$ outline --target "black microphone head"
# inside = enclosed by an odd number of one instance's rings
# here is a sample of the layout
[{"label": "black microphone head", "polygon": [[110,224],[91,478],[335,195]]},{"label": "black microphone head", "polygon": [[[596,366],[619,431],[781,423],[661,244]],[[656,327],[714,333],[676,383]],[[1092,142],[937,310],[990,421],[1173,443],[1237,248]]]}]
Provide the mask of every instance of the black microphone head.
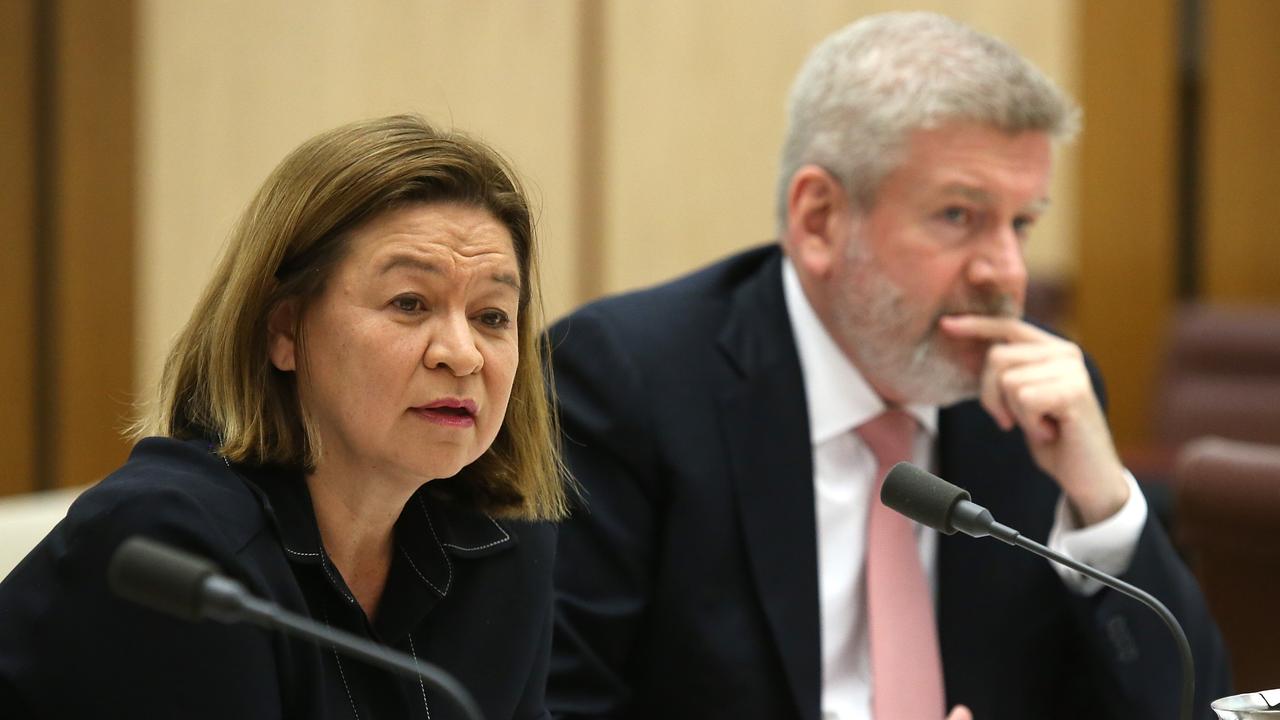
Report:
[{"label": "black microphone head", "polygon": [[900,462],[891,469],[884,479],[880,496],[883,504],[917,522],[949,535],[955,533],[956,529],[951,520],[951,512],[958,502],[970,499],[970,493],[910,463]]},{"label": "black microphone head", "polygon": [[108,582],[113,591],[123,598],[187,620],[202,619],[202,589],[206,579],[219,572],[218,566],[209,561],[154,540],[140,536],[134,536],[123,542],[114,553],[108,566]]}]

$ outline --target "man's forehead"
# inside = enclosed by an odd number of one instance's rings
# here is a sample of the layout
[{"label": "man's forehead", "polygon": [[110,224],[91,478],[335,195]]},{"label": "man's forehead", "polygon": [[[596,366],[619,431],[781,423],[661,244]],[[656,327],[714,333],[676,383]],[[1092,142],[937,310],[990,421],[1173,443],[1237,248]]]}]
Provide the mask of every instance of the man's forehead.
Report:
[{"label": "man's forehead", "polygon": [[917,192],[958,195],[974,201],[988,202],[1010,193],[1022,195],[1028,203],[1035,201],[1047,202],[1052,166],[1052,142],[1048,134],[1042,131],[1006,132],[991,126],[972,123],[951,123],[942,126],[912,130],[900,150],[898,160],[885,174],[880,187],[895,182]]},{"label": "man's forehead", "polygon": [[[959,182],[952,182],[944,185],[939,189],[939,194],[945,196],[955,196],[976,204],[987,205],[996,204],[1000,199],[989,190],[983,187]],[[1022,208],[1029,212],[1040,213],[1046,211],[1051,203],[1051,198],[1047,195],[1042,195],[1027,201]]]}]

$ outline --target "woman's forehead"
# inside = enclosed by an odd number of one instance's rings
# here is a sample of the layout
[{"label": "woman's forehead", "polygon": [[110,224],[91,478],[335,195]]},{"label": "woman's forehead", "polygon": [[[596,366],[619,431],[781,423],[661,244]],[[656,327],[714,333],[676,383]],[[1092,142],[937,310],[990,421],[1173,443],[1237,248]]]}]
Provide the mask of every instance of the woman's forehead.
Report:
[{"label": "woman's forehead", "polygon": [[458,270],[484,269],[488,272],[503,273],[518,277],[518,263],[510,231],[488,211],[474,206],[449,203],[414,205],[393,209],[374,217],[352,232],[350,253],[360,264],[376,274],[385,274],[396,271],[416,271],[432,273],[448,273]]}]

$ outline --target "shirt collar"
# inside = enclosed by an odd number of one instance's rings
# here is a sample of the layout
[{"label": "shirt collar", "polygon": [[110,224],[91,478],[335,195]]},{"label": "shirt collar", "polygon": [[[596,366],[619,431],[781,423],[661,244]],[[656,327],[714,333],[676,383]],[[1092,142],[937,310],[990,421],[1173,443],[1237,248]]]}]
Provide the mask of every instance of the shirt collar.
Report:
[{"label": "shirt collar", "polygon": [[[463,508],[433,496],[425,485],[410,498],[395,525],[396,550],[408,560],[416,577],[438,595],[448,594],[454,576],[451,558],[477,558],[493,554],[514,546],[515,537],[497,521],[478,511]],[[307,485],[301,471],[277,466],[256,467],[236,465],[235,469],[259,491],[267,515],[275,527],[287,557],[293,563],[316,564],[327,562]]]},{"label": "shirt collar", "polygon": [[[804,293],[797,274],[789,258],[784,258],[782,267],[785,304],[792,328],[803,377],[812,445],[816,446],[858,427],[886,410],[886,405],[850,360],[841,350],[822,324]],[[909,404],[905,406],[931,438],[936,436],[938,412],[937,405]]]}]

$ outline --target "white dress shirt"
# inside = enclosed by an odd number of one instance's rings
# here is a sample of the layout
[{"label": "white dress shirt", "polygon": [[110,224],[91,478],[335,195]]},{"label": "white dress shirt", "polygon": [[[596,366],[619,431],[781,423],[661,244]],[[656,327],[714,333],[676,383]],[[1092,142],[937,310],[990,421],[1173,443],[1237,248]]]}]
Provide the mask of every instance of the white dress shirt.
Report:
[{"label": "white dress shirt", "polygon": [[[886,406],[827,333],[805,296],[790,260],[783,263],[784,293],[804,380],[812,447],[817,521],[822,672],[822,708],[825,720],[871,720],[871,677],[863,568],[867,513],[877,465],[871,451],[852,430],[883,412]],[[1130,498],[1117,514],[1086,529],[1077,528],[1064,500],[1060,500],[1048,544],[1054,549],[1111,574],[1119,574],[1127,569],[1147,514],[1146,501],[1130,476]],[[904,409],[915,417],[921,428],[915,439],[912,462],[936,471],[934,458],[939,407],[926,405],[909,405]],[[916,526],[923,567],[934,591],[937,532]],[[1101,586],[1076,572],[1054,565],[1065,583],[1078,593],[1091,594]]]}]

